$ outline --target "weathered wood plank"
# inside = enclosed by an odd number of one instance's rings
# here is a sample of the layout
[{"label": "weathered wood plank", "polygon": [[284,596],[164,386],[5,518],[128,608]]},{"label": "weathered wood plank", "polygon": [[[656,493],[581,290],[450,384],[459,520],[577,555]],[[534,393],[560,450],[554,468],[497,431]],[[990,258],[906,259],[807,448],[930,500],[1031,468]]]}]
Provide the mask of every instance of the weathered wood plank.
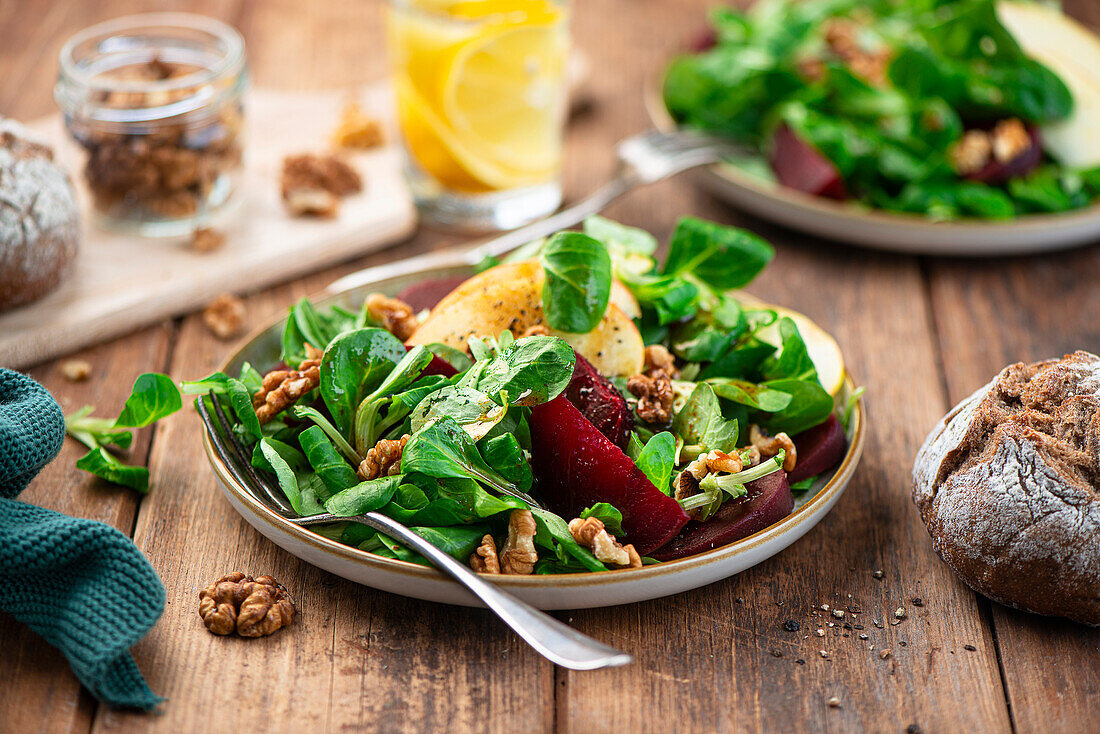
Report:
[{"label": "weathered wood plank", "polygon": [[[1100,353],[1100,245],[1041,258],[1016,259],[1000,263],[937,262],[929,268],[930,284],[950,402],[955,403],[990,380],[1004,365],[1062,356],[1079,348]],[[1041,618],[989,602],[999,648],[1003,677],[1017,731],[1040,731],[1057,721],[1061,731],[1093,731],[1100,711],[1100,631],[1063,621]]]},{"label": "weathered wood plank", "polygon": [[[77,731],[88,730],[95,702],[81,687],[61,653],[11,617],[0,614],[0,640],[4,640],[5,665],[0,667],[0,730],[18,732]],[[70,383],[60,373],[61,360],[32,369],[29,374],[51,391],[67,414],[87,404],[96,406],[100,415],[117,415],[138,373],[164,369],[173,327],[161,325],[74,355],[92,364],[92,376],[87,382]],[[73,516],[98,520],[130,533],[139,500],[137,493],[105,483],[76,468],[75,461],[87,451],[80,443],[67,439],[58,457],[46,467],[18,499]],[[131,463],[144,464],[154,429],[139,431],[128,458]]]}]

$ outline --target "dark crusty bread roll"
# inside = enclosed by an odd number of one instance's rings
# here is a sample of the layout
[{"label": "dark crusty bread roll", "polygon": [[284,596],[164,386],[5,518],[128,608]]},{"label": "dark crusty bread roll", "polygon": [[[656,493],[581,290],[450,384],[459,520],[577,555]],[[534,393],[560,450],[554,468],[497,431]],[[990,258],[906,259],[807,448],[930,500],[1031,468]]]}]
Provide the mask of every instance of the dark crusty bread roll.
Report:
[{"label": "dark crusty bread roll", "polygon": [[56,287],[67,273],[77,251],[80,235],[79,214],[71,181],[63,169],[53,162],[53,154],[49,147],[35,141],[23,126],[12,120],[0,117],[0,310],[26,303],[40,297]]},{"label": "dark crusty bread roll", "polygon": [[913,497],[939,554],[969,586],[999,602],[1039,614],[1063,616],[1089,625],[1100,625],[1100,357],[1080,350],[1060,360],[1007,366],[993,381],[957,405],[932,431],[917,455],[913,471]]}]

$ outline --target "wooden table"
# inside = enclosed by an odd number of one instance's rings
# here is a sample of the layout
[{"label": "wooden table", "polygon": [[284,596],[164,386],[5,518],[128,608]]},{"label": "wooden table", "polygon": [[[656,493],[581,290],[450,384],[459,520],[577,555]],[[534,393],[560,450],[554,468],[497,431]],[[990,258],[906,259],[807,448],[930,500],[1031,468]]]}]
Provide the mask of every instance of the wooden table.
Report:
[{"label": "wooden table", "polygon": [[[133,652],[155,691],[169,697],[162,716],[111,711],[83,691],[58,652],[8,617],[0,616],[0,732],[159,731],[171,732],[342,731],[662,732],[667,731],[1097,731],[1100,726],[1100,632],[1007,610],[970,592],[937,557],[909,498],[911,460],[924,435],[945,410],[1010,362],[1056,356],[1080,347],[1100,351],[1100,247],[1003,261],[941,260],[885,255],[818,241],[747,219],[679,180],[634,193],[607,214],[666,236],[679,215],[693,214],[752,227],[776,243],[779,256],[752,289],[760,296],[807,312],[838,337],[855,378],[867,387],[870,433],[856,478],[828,518],[789,550],[739,576],[690,593],[641,604],[560,614],[573,626],[637,656],[629,668],[577,674],[544,662],[487,612],[429,604],[360,587],[300,562],[254,533],[223,499],[200,451],[198,418],[188,409],[142,433],[131,458],[151,467],[153,490],[145,497],[95,481],[72,466],[82,450],[72,441],[21,498],[73,515],[102,520],[132,535],[164,580],[169,602],[158,624]],[[575,37],[591,60],[592,74],[568,138],[567,190],[576,197],[610,172],[614,141],[648,126],[640,96],[644,78],[699,26],[706,0],[586,0],[576,3]],[[301,89],[367,82],[383,73],[379,0],[173,2],[226,19],[244,31],[257,84]],[[27,119],[49,112],[57,49],[69,34],[92,22],[128,12],[164,8],[162,3],[130,1],[19,0],[0,4],[0,112]],[[92,403],[107,414],[117,412],[136,374],[153,369],[187,379],[209,373],[228,349],[190,315],[81,352],[95,370],[89,382],[68,384],[54,362],[30,370],[70,410]],[[261,641],[215,638],[197,618],[197,591],[214,578],[235,569],[274,575],[291,587],[302,613],[293,628]],[[251,321],[259,323],[281,312],[289,302],[356,268],[452,244],[455,238],[426,231],[392,250],[247,297]],[[861,625],[869,639],[814,610],[823,604],[864,610],[844,618]],[[1100,5],[1075,0],[1074,13],[1100,25]],[[905,622],[876,628],[899,606],[909,611]]]}]

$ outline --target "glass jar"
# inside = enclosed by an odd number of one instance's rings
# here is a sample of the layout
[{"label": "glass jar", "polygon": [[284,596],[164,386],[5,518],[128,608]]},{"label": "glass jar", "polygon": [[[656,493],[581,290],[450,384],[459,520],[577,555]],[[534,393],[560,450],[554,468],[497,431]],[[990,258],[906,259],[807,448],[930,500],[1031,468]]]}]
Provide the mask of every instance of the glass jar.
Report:
[{"label": "glass jar", "polygon": [[88,153],[84,174],[100,223],[108,228],[150,236],[180,235],[215,222],[228,210],[238,186],[242,165],[243,92],[247,84],[247,66],[243,38],[234,28],[212,18],[184,13],[152,13],[124,17],[89,27],[73,36],[62,48],[55,95],[70,133]]}]

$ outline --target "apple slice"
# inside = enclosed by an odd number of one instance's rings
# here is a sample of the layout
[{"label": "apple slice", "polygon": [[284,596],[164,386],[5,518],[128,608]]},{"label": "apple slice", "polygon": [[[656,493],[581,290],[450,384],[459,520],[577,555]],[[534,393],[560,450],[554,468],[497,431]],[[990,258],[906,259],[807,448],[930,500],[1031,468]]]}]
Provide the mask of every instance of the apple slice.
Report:
[{"label": "apple slice", "polygon": [[769,160],[779,182],[788,187],[813,195],[837,199],[848,199],[846,186],[836,166],[811,145],[799,138],[787,124],[781,124],[774,132]]},{"label": "apple slice", "polygon": [[821,473],[838,463],[844,456],[847,450],[848,443],[843,427],[834,413],[825,421],[792,437],[797,451],[797,464],[788,475],[789,482],[797,482]]},{"label": "apple slice", "polygon": [[784,472],[780,470],[745,485],[748,492],[744,497],[726,502],[713,517],[702,523],[693,521],[687,525],[679,535],[651,555],[659,561],[669,561],[697,554],[728,544],[757,532],[789,515],[794,505],[790,487]]},{"label": "apple slice", "polygon": [[529,421],[532,438],[532,466],[537,482],[538,495],[550,509],[569,519],[577,517],[582,510],[598,502],[609,502],[623,514],[624,543],[633,543],[640,554],[645,555],[671,540],[690,520],[677,501],[659,491],[625,453],[600,432],[565,396],[561,395],[549,402],[533,407]]},{"label": "apple slice", "polygon": [[626,400],[612,384],[597,371],[593,365],[578,353],[573,376],[565,391],[566,398],[605,436],[618,447],[625,449],[634,425],[633,415]]},{"label": "apple slice", "polygon": [[[508,329],[518,338],[532,326],[545,326],[541,295],[544,273],[538,262],[525,261],[499,265],[469,278],[439,301],[406,343],[411,344],[441,343],[465,351],[469,336],[496,336]],[[551,335],[560,337],[588,359],[602,374],[627,376],[639,373],[643,365],[644,344],[633,319],[639,313],[637,303],[624,286],[613,282],[610,303],[602,320],[591,332],[579,334],[548,330]]]}]

